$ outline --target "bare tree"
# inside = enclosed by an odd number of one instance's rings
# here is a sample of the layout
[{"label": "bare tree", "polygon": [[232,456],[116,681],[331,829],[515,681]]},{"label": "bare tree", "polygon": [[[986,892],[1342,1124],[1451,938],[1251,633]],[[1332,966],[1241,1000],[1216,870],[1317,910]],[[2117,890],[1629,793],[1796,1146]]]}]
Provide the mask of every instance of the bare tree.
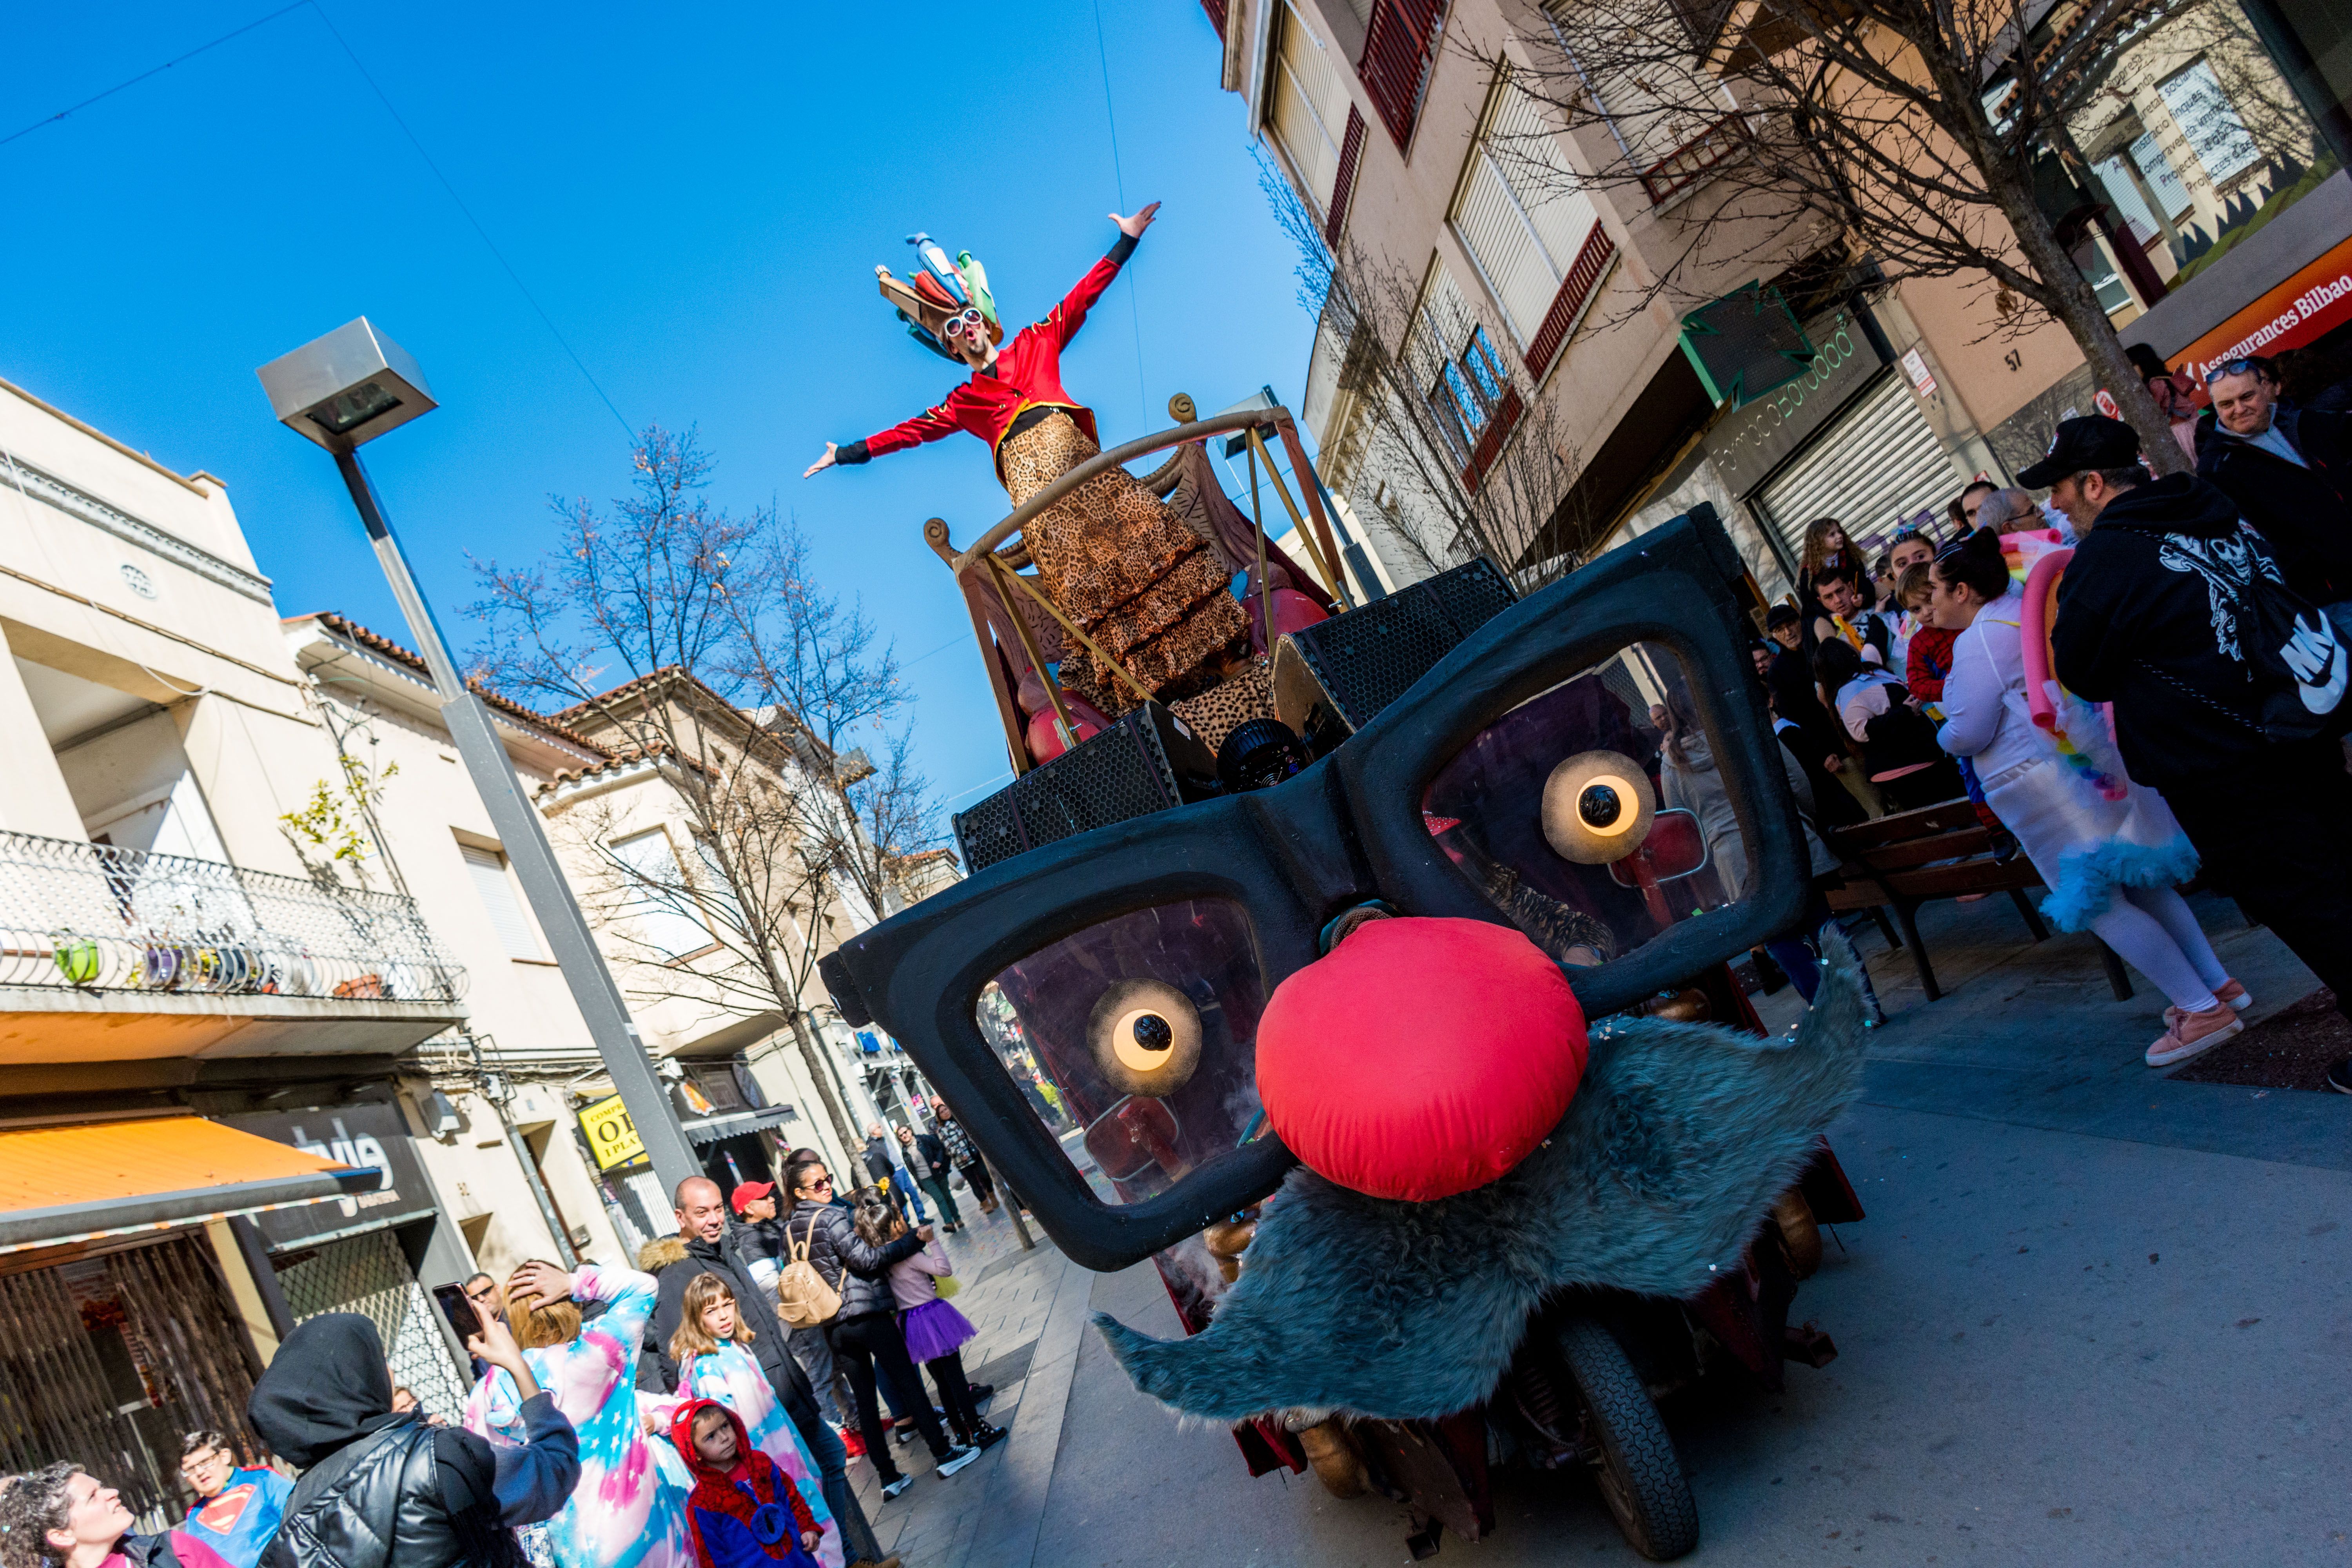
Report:
[{"label": "bare tree", "polygon": [[859,608],[822,589],[811,573],[805,537],[772,506],[736,515],[703,494],[712,465],[694,438],[651,427],[635,447],[634,492],[602,510],[584,500],[556,500],[558,543],[541,563],[519,569],[476,563],[484,595],[471,612],[487,628],[474,672],[484,684],[562,710],[557,719],[619,753],[625,765],[658,770],[677,800],[685,844],[623,816],[620,805],[593,803],[579,831],[599,872],[593,912],[632,958],[632,990],[749,1017],[772,1010],[785,1017],[845,1151],[860,1142],[802,1000],[822,951],[886,914],[899,900],[902,863],[940,838],[937,804],[913,759],[897,659]]},{"label": "bare tree", "polygon": [[1372,520],[1425,571],[1435,572],[1485,555],[1525,590],[1541,586],[1578,563],[1567,553],[1521,565],[1554,517],[1580,466],[1549,403],[1538,398],[1513,357],[1466,342],[1478,320],[1467,304],[1432,286],[1435,274],[1371,252],[1345,232],[1336,247],[1327,240],[1319,219],[1286,176],[1260,153],[1260,182],[1278,222],[1298,247],[1299,300],[1320,322],[1339,358],[1339,390],[1363,407],[1319,459],[1360,515]]},{"label": "bare tree", "polygon": [[[2155,274],[2101,196],[2102,184],[2077,138],[2120,122],[2153,59],[2210,57],[2241,78],[2229,85],[2273,169],[2273,192],[2323,151],[2235,6],[2214,0],[1554,0],[1528,9],[1516,86],[1541,100],[1589,154],[1581,184],[1624,192],[1622,211],[1653,213],[1668,243],[1641,300],[1696,301],[1693,281],[1748,264],[1767,275],[1807,257],[1851,285],[1957,276],[1979,280],[1995,307],[1991,334],[2021,334],[2051,319],[2064,326],[2137,432],[2158,471],[2178,471],[2186,461],[2075,259],[2094,230],[2109,235],[2127,273],[2146,288]],[[1529,180],[1558,179],[1548,158],[1522,157]],[[1494,70],[1512,68],[1496,47],[1464,45]]]}]

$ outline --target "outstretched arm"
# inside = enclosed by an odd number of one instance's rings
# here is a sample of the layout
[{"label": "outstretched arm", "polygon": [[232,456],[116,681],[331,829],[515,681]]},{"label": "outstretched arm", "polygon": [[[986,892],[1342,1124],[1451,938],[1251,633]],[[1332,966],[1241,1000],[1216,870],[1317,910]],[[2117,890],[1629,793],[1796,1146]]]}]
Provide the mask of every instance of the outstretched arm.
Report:
[{"label": "outstretched arm", "polygon": [[803,472],[804,479],[830,467],[861,464],[875,457],[940,439],[964,428],[948,411],[956,395],[951,393],[947,402],[867,438],[844,445],[827,442],[824,455]]},{"label": "outstretched arm", "polygon": [[1131,216],[1108,214],[1122,237],[1072,289],[1042,325],[1054,335],[1058,346],[1066,346],[1086,320],[1092,306],[1116,277],[1121,266],[1133,252],[1141,235],[1154,222],[1160,204],[1153,201]]}]

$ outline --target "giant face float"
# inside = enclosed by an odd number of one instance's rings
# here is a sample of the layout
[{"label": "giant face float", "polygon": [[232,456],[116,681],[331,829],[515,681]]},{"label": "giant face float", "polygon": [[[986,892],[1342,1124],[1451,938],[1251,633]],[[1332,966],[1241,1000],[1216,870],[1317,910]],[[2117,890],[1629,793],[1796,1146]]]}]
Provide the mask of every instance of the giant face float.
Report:
[{"label": "giant face float", "polygon": [[[1495,616],[1318,762],[1273,788],[1181,805],[1041,846],[989,868],[845,944],[824,968],[844,1013],[881,1022],[914,1058],[1068,1257],[1102,1270],[1156,1257],[1191,1337],[1166,1342],[1098,1321],[1136,1385],[1183,1415],[1237,1426],[1255,1469],[1310,1458],[1336,1490],[1370,1483],[1412,1501],[1425,1532],[1491,1529],[1479,1419],[1510,1425],[1522,1455],[1544,1466],[1602,1455],[1604,1496],[1643,1551],[1674,1556],[1696,1539],[1678,1468],[1668,1497],[1615,1461],[1643,1384],[1593,1315],[1601,1300],[1655,1302],[1777,1384],[1790,1274],[1780,1250],[1750,1245],[1792,1190],[1844,1193],[1820,1140],[1858,1084],[1862,1015],[1851,962],[1836,962],[1805,1025],[1783,1039],[1674,1016],[1750,1016],[1734,986],[1692,983],[1797,923],[1809,889],[1795,811],[1748,665],[1739,559],[1710,512],[1677,519]],[[1738,865],[1713,864],[1688,813],[1659,809],[1655,704],[1697,721],[1738,822]]]}]

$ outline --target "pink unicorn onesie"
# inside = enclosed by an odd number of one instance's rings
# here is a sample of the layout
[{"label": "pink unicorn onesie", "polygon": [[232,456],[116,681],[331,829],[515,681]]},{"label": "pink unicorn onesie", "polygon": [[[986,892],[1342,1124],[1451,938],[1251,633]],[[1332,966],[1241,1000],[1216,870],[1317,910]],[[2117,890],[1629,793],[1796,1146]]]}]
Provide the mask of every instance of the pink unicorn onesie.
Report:
[{"label": "pink unicorn onesie", "polygon": [[[565,1342],[524,1349],[523,1355],[542,1387],[577,1430],[582,1477],[571,1498],[546,1524],[545,1542],[556,1568],[696,1568],[684,1512],[685,1493],[641,1432],[633,1377],[635,1359],[656,1301],[656,1281],[648,1274],[590,1264],[570,1276],[572,1300],[604,1302],[606,1310]],[[494,1367],[473,1388],[463,1414],[464,1427],[497,1445],[520,1444],[524,1434],[513,1380]]]}]

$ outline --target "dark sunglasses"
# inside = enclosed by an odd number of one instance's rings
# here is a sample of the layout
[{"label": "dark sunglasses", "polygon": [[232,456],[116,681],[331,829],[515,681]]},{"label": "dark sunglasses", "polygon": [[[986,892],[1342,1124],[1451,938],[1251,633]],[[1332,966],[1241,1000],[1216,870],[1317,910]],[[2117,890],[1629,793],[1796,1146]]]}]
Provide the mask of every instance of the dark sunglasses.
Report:
[{"label": "dark sunglasses", "polygon": [[2210,385],[2226,376],[2251,373],[2266,377],[2270,373],[2270,362],[2260,358],[2247,357],[2220,363],[2209,368],[2203,378],[2205,384]]},{"label": "dark sunglasses", "polygon": [[[1379,899],[1406,915],[1458,917],[1517,926],[1562,966],[1589,1018],[1622,1010],[1796,925],[1810,886],[1797,818],[1750,661],[1740,558],[1710,509],[1700,507],[1493,617],[1328,756],[1274,788],[1189,804],[1055,841],[992,866],[853,938],[820,964],[837,1007],[856,1026],[880,1021],[945,1097],[968,1111],[962,1125],[1069,1257],[1098,1271],[1123,1268],[1266,1195],[1295,1162],[1257,1112],[1254,1055],[1259,1016],[1276,984],[1319,956],[1318,931],[1346,910]],[[1662,739],[1647,720],[1655,703],[1696,718],[1739,821],[1745,866],[1717,873],[1695,816],[1655,809],[1657,768],[1693,765],[1697,747]]]}]

